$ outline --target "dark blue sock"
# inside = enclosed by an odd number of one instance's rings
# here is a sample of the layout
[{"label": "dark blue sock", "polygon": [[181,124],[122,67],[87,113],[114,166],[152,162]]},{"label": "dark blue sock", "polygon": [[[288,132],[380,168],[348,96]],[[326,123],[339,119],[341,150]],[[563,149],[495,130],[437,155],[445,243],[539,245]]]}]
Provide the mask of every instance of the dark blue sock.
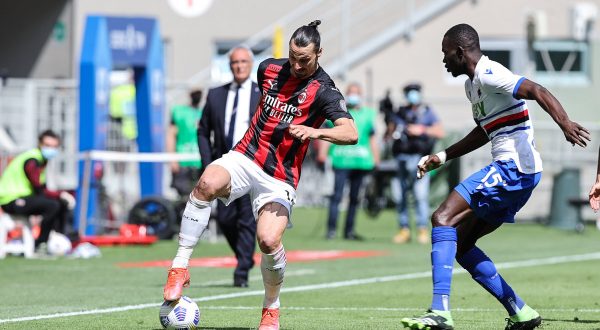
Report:
[{"label": "dark blue sock", "polygon": [[462,267],[469,272],[478,283],[495,297],[498,301],[502,303],[510,316],[515,315],[525,304],[523,301],[504,280],[497,271],[493,262],[479,248],[475,247],[456,260]]},{"label": "dark blue sock", "polygon": [[456,229],[449,226],[443,226],[439,227],[434,227],[431,234],[432,240],[432,247],[431,258],[432,268],[433,290],[433,297],[431,307],[432,310],[449,310],[449,300],[452,276],[452,270],[457,247],[456,246],[457,238]]}]

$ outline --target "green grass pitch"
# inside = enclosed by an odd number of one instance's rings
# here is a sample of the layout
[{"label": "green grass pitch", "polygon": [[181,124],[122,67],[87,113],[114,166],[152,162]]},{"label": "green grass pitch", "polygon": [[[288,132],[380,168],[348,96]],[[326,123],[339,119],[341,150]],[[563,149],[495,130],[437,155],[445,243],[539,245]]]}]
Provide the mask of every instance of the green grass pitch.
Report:
[{"label": "green grass pitch", "polygon": [[[285,250],[378,250],[386,254],[376,257],[288,263],[282,296],[281,329],[399,329],[401,317],[419,314],[429,307],[431,296],[431,280],[428,275],[430,246],[416,244],[394,245],[391,240],[396,231],[395,213],[387,210],[376,220],[370,220],[360,212],[357,221],[357,232],[368,238],[363,242],[324,239],[326,210],[295,208],[293,215],[294,228],[287,231],[284,237]],[[157,313],[162,300],[162,288],[167,274],[164,268],[119,268],[117,262],[163,260],[173,258],[177,245],[175,241],[163,241],[149,247],[116,247],[102,248],[102,258],[86,260],[27,260],[13,256],[0,261],[0,329],[161,329]],[[600,329],[600,232],[590,226],[583,234],[570,233],[538,225],[516,225],[503,225],[497,232],[482,239],[478,245],[500,266],[503,276],[529,305],[538,310],[544,319],[544,329]],[[201,329],[241,329],[256,328],[259,322],[263,288],[259,268],[255,266],[250,275],[250,288],[240,289],[231,287],[232,268],[191,268],[192,285],[183,292],[190,297],[198,300],[201,312]],[[451,300],[456,329],[504,329],[506,314],[501,305],[477,284],[455,263]],[[232,255],[225,241],[214,244],[203,242],[196,248],[193,258]],[[39,318],[53,313],[57,317]]]}]

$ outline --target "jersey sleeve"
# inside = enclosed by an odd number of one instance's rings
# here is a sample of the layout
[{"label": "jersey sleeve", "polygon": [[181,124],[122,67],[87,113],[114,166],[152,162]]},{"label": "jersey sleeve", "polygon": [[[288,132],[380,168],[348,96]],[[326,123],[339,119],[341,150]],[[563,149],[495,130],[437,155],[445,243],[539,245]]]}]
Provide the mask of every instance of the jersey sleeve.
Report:
[{"label": "jersey sleeve", "polygon": [[525,78],[521,76],[513,74],[510,70],[501,65],[493,65],[480,71],[480,81],[483,89],[488,93],[498,93],[512,95],[514,98],[520,85]]},{"label": "jersey sleeve", "polygon": [[342,95],[336,87],[328,86],[323,86],[324,89],[320,96],[319,101],[319,105],[323,114],[325,118],[333,122],[341,118],[353,119],[349,113],[347,109],[345,101]]}]

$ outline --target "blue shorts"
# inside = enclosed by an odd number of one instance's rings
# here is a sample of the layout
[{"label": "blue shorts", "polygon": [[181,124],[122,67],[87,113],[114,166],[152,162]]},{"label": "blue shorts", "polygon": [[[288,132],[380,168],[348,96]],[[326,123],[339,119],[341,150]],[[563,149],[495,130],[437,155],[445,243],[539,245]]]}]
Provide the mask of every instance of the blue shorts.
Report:
[{"label": "blue shorts", "polygon": [[501,223],[506,222],[513,223],[516,214],[525,204],[531,195],[533,190],[539,182],[541,178],[541,172],[533,174],[524,174],[518,171],[516,164],[511,160],[506,161],[495,161],[486,167],[470,176],[454,188],[465,200],[470,206],[477,217],[493,223]]}]

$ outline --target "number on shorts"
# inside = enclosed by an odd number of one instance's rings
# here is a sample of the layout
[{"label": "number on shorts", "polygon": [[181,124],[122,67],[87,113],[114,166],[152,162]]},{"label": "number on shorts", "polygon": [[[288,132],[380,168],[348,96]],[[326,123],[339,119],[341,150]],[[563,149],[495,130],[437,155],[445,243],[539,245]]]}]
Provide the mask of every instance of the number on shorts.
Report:
[{"label": "number on shorts", "polygon": [[[500,183],[504,184],[504,182],[500,174],[496,172],[496,168],[492,167],[485,177],[481,180],[482,184],[478,185],[476,189],[482,189],[484,186],[488,188],[494,187]],[[488,178],[489,180],[491,176],[492,182],[488,182]]]}]

